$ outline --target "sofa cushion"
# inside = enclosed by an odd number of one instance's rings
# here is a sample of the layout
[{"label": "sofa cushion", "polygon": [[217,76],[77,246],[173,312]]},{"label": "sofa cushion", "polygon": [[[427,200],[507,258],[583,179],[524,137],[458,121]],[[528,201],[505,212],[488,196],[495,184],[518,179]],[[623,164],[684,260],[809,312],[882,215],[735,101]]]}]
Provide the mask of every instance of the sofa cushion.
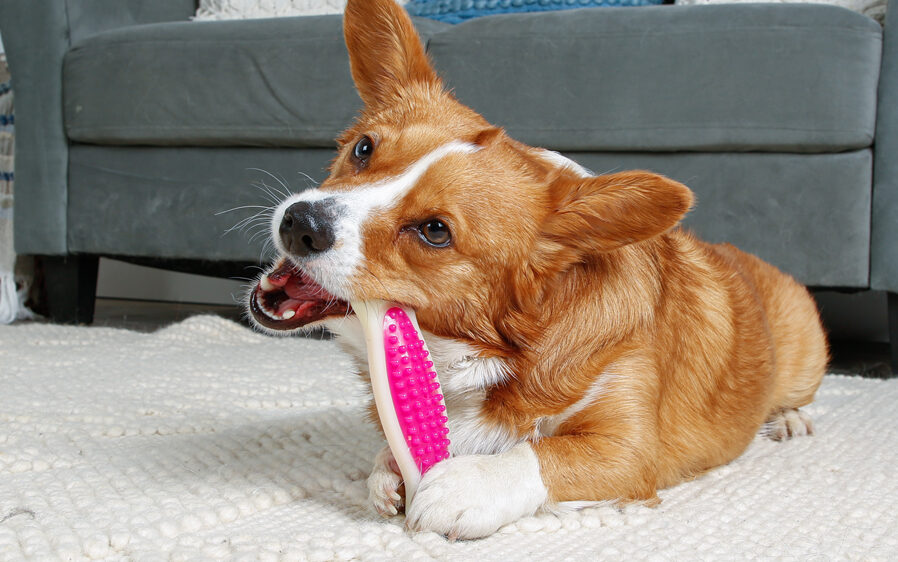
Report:
[{"label": "sofa cushion", "polygon": [[[297,192],[314,184],[305,174],[318,181],[324,178],[332,149],[153,147],[126,147],[74,145],[70,153],[69,194],[67,209],[69,251],[77,253],[260,262],[262,248],[267,239],[267,221],[250,222],[244,229],[231,229],[273,203],[271,194],[250,184],[267,184],[271,190]],[[762,257],[810,286],[860,288],[868,285],[871,199],[871,153],[870,149],[834,154],[678,153],[567,153],[570,157],[597,172],[643,168],[666,174],[689,185],[696,193],[698,203],[685,219],[685,226],[709,242],[729,242]],[[103,228],[96,228],[97,217],[103,217]]]},{"label": "sofa cushion", "polygon": [[756,255],[794,276],[802,283],[816,287],[867,288],[869,280],[872,150],[861,150],[831,154],[702,153],[567,153],[571,157],[595,172],[648,169],[685,183],[695,193],[696,203],[683,222],[684,226],[708,242],[728,242]]},{"label": "sofa cushion", "polygon": [[[237,145],[315,147],[333,147],[335,136],[349,125],[361,105],[350,76],[347,52],[343,40],[341,15],[216,22],[184,22],[127,27],[97,34],[76,44],[66,55],[64,67],[64,105],[66,130],[69,138],[78,142],[117,145]],[[415,23],[424,38],[449,25],[422,18]]]},{"label": "sofa cushion", "polygon": [[524,142],[561,150],[654,151],[678,150],[832,152],[869,146],[873,138],[882,31],[874,20],[841,8],[817,5],[758,4],[681,7],[611,8],[494,16],[467,21],[431,38],[430,55],[459,98]]},{"label": "sofa cushion", "polygon": [[[873,136],[882,30],[870,19],[838,7],[808,5],[731,5],[727,6],[612,8],[491,16],[452,26],[424,19],[416,20],[437,66],[459,98],[522,141],[559,150],[664,151],[684,150],[833,152],[870,146]],[[307,146],[332,147],[334,136],[348,125],[361,104],[351,82],[339,15],[221,22],[190,22],[129,27],[99,34],[78,43],[67,55],[63,72],[66,132],[73,141],[98,144]]]}]

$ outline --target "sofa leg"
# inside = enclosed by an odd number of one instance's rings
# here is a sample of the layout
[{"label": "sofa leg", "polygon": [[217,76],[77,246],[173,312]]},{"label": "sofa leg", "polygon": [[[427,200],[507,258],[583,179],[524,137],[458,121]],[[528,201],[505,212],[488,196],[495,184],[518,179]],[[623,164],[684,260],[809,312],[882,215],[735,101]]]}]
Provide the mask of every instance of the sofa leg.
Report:
[{"label": "sofa leg", "polygon": [[48,316],[54,322],[68,324],[89,324],[93,322],[99,260],[98,256],[78,255],[68,256],[42,256],[41,261],[43,270],[46,310]]},{"label": "sofa leg", "polygon": [[891,369],[894,376],[898,376],[898,292],[889,292],[887,297],[888,303],[888,316]]}]

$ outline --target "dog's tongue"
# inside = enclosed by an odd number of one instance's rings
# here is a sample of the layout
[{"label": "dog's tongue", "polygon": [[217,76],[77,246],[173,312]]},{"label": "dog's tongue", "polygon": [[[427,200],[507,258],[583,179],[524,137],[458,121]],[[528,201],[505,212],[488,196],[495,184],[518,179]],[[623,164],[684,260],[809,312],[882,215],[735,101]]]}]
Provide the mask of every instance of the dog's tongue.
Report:
[{"label": "dog's tongue", "polygon": [[277,313],[281,315],[288,310],[294,310],[299,314],[301,310],[309,309],[320,301],[325,301],[332,297],[305,275],[295,271],[290,266],[283,266],[268,275],[268,283],[272,286],[282,289],[288,298],[278,306]]}]

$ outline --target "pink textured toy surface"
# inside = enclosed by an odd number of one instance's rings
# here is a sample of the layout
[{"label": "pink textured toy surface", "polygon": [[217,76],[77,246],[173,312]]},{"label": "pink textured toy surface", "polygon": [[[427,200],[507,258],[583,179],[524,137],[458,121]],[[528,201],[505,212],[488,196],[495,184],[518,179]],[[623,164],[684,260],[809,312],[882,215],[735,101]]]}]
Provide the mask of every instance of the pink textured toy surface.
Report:
[{"label": "pink textured toy surface", "polygon": [[404,437],[417,467],[422,474],[439,461],[449,457],[448,421],[439,384],[423,340],[402,308],[394,307],[389,309],[383,321],[385,354],[389,384],[395,411]]}]

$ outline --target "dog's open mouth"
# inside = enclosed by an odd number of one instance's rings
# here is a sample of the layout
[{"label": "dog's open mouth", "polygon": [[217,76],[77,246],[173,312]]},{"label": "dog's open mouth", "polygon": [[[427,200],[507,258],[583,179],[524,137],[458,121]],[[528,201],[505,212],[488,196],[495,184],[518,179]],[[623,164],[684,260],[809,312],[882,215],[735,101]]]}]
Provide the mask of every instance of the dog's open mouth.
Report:
[{"label": "dog's open mouth", "polygon": [[252,292],[249,299],[249,310],[257,322],[267,328],[275,330],[293,330],[333,316],[345,316],[351,312],[351,306],[346,302],[334,297],[289,261],[285,259],[270,272],[262,277]]}]

